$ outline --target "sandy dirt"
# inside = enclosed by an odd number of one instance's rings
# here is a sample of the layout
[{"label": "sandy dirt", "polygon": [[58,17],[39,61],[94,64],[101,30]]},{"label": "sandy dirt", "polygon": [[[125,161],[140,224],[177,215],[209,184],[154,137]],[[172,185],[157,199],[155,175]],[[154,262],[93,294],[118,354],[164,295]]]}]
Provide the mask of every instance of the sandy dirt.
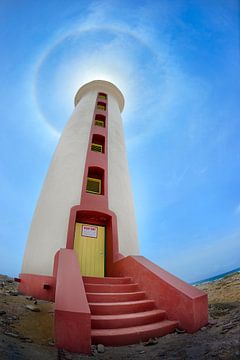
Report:
[{"label": "sandy dirt", "polygon": [[0,360],[81,360],[93,359],[106,360],[136,360],[147,359],[151,360],[162,359],[177,360],[220,359],[234,360],[240,359],[240,274],[236,273],[221,280],[197,286],[209,294],[209,325],[203,328],[194,334],[180,333],[174,333],[158,339],[154,345],[139,344],[120,347],[105,347],[103,353],[99,353],[96,346],[92,346],[92,355],[88,356],[70,353],[63,350],[58,350],[54,347],[53,334],[53,303],[38,300],[18,294],[17,285],[12,279],[6,276],[0,275]]}]

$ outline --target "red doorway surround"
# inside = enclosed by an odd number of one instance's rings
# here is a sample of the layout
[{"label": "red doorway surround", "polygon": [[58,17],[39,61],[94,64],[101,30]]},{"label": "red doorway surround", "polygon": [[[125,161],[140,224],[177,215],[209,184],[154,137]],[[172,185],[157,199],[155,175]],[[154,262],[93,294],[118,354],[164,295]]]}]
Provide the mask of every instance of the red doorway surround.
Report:
[{"label": "red doorway surround", "polygon": [[105,276],[109,276],[112,272],[113,263],[123,258],[123,255],[119,253],[118,239],[117,224],[117,218],[115,214],[111,211],[107,209],[99,210],[95,210],[87,209],[81,205],[73,206],[70,212],[69,222],[66,249],[73,249],[74,244],[75,226],[76,222],[84,222],[89,224],[96,225],[105,226],[106,230],[106,272]]}]

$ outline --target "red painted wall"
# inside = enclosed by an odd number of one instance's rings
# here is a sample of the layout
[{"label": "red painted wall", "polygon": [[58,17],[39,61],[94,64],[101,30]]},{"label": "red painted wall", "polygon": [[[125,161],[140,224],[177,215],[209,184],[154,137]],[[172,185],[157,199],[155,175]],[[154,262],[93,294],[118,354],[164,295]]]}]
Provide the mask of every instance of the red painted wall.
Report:
[{"label": "red painted wall", "polygon": [[[49,276],[30,274],[20,274],[20,282],[18,288],[19,292],[20,292],[26,295],[32,296],[38,299],[50,301],[54,301],[55,295],[55,284],[56,280],[53,276]],[[49,289],[44,289],[44,285],[49,285]]]},{"label": "red painted wall", "polygon": [[[82,189],[80,203],[82,207],[90,208],[94,210],[108,209],[108,112],[107,99],[105,100],[99,99],[106,104],[106,110],[102,111],[97,108],[98,97],[97,97],[93,116],[91,129],[89,139],[88,148],[85,165]],[[101,167],[104,171],[104,186],[103,195],[97,195],[86,192],[87,179],[88,173],[88,169],[91,167]],[[105,149],[104,153],[101,153],[93,151],[91,149],[92,138],[94,134],[101,135],[105,137]],[[97,114],[104,115],[105,117],[105,127],[95,126],[95,118]]]},{"label": "red painted wall", "polygon": [[129,256],[114,262],[111,272],[112,276],[129,276],[133,278],[135,282],[139,283],[141,289],[145,290],[149,299],[154,299],[158,308],[163,309],[167,311],[167,315],[170,320],[178,320],[180,324],[180,327],[191,333],[196,331],[208,323],[208,303],[207,294],[181,280],[173,275],[162,269],[142,256]]},{"label": "red painted wall", "polygon": [[119,252],[118,240],[117,221],[116,215],[111,211],[105,208],[101,208],[98,210],[94,210],[93,204],[88,204],[89,208],[86,206],[74,206],[71,210],[69,220],[68,232],[67,239],[67,248],[72,250],[74,245],[75,225],[76,222],[83,222],[99,225],[105,226],[106,230],[106,276],[110,275],[113,264],[113,262],[123,257]]},{"label": "red painted wall", "polygon": [[91,348],[91,316],[82,278],[77,257],[74,250],[65,249],[61,249],[59,253],[58,260],[55,303],[55,340],[57,348],[63,348],[73,352],[76,352],[90,354]]}]

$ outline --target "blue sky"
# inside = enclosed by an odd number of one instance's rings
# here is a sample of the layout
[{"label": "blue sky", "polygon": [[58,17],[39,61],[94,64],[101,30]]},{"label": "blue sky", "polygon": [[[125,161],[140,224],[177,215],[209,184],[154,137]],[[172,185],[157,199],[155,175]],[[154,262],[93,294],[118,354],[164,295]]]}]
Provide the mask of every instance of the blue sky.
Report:
[{"label": "blue sky", "polygon": [[0,0],[0,34],[1,54],[0,58],[1,132],[0,185],[1,193],[0,242],[0,272],[15,276],[19,273],[31,219],[40,190],[60,134],[73,109],[73,98],[79,87],[89,80],[102,79],[115,83],[125,95],[126,104],[123,115],[129,163],[136,209],[141,254],[187,281],[194,281],[240,267],[240,132],[239,99],[240,88],[239,73],[239,9],[237,0],[196,0],[120,1]]}]

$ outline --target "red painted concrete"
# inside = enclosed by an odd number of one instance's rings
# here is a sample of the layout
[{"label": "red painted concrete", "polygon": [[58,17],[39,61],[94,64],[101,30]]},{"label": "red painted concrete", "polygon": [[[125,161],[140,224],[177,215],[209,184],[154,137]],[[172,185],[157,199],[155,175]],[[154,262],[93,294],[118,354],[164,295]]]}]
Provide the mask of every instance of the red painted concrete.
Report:
[{"label": "red painted concrete", "polygon": [[102,343],[106,345],[113,346],[118,346],[137,343],[141,341],[145,341],[152,337],[159,337],[168,334],[176,329],[178,322],[174,321],[164,320],[156,323],[138,326],[116,329],[92,329],[92,342],[95,344]]},{"label": "red painted concrete", "polygon": [[92,303],[101,302],[115,302],[130,301],[141,300],[146,298],[146,295],[144,291],[138,291],[138,292],[118,293],[86,293],[88,301]]},{"label": "red painted concrete", "polygon": [[192,286],[183,281],[162,269],[145,258],[140,256],[129,256],[114,263],[112,271],[112,275],[119,276],[129,276],[133,278],[146,293],[148,297],[155,300],[157,308],[160,308],[166,310],[169,319],[178,319],[180,327],[191,333],[196,331],[208,323],[208,305],[207,294]]},{"label": "red painted concrete", "polygon": [[57,275],[58,268],[59,258],[60,250],[58,250],[55,255],[54,258],[53,273],[53,275],[56,279]]},{"label": "red painted concrete", "polygon": [[120,285],[114,284],[93,284],[85,283],[85,286],[86,292],[91,292],[89,293],[95,292],[114,293],[135,291],[139,291],[139,287],[138,284],[118,284]]},{"label": "red painted concrete", "polygon": [[99,284],[128,284],[132,283],[132,279],[129,277],[103,277],[101,278],[97,277],[83,276],[83,279],[84,283]]},{"label": "red painted concrete", "polygon": [[90,336],[91,328],[89,315],[84,313],[69,312],[63,311],[55,311],[55,346],[58,348],[63,348],[69,351],[78,353],[89,354],[91,353],[91,334]]},{"label": "red painted concrete", "polygon": [[154,309],[155,307],[155,302],[152,300],[148,300],[144,300],[116,302],[118,303],[113,302],[97,303],[89,303],[89,305],[91,312],[97,315],[109,315],[118,314],[135,313]]},{"label": "red painted concrete", "polygon": [[95,197],[101,196],[99,195],[93,195],[93,197],[89,198],[88,204],[82,205],[73,206],[70,212],[69,223],[67,237],[67,243],[66,247],[69,249],[73,249],[74,244],[75,226],[76,222],[85,222],[87,223],[105,226],[106,232],[106,242],[105,246],[106,250],[106,268],[105,275],[107,276],[111,271],[113,262],[124,257],[119,253],[118,246],[118,241],[117,220],[116,215],[111,211],[107,209],[100,206],[99,202],[95,201]]},{"label": "red painted concrete", "polygon": [[[19,292],[25,295],[27,295],[35,297],[35,298],[50,301],[54,301],[55,293],[55,279],[53,276],[49,276],[30,274],[20,274],[20,280],[21,280],[18,287]],[[43,286],[47,284],[49,286],[47,289]]]},{"label": "red painted concrete", "polygon": [[[95,109],[93,114],[92,125],[89,138],[88,149],[86,157],[84,174],[83,181],[80,204],[84,208],[88,208],[91,203],[94,202],[94,207],[92,207],[92,210],[108,209],[108,111],[107,100],[102,101],[106,106],[106,110],[104,111],[97,109],[97,103],[99,102],[99,98],[97,97],[95,105]],[[87,180],[88,174],[88,169],[91,167],[98,167],[104,170],[104,177],[103,186],[104,184],[103,194],[99,195],[88,193],[86,191]],[[105,140],[105,153],[100,153],[92,151],[91,148],[92,139],[94,135],[100,135],[104,136]],[[95,116],[102,113],[105,117],[105,127],[95,126]]]},{"label": "red painted concrete", "polygon": [[64,348],[70,351],[89,354],[91,350],[91,316],[89,307],[85,292],[83,281],[80,272],[79,264],[74,250],[65,249],[61,249],[59,253],[58,262],[55,302],[55,343],[58,348]]},{"label": "red painted concrete", "polygon": [[166,318],[166,312],[163,310],[157,310],[155,309],[147,311],[135,313],[115,315],[92,315],[91,318],[92,329],[98,328],[99,329],[103,328],[107,329],[112,328],[112,329],[143,325],[151,323],[158,322]]},{"label": "red painted concrete", "polygon": [[[84,277],[84,284],[86,289],[89,286],[95,286],[95,290],[92,294],[87,293],[88,300],[91,311],[91,320],[92,330],[91,334],[93,343],[97,343],[101,342],[105,345],[121,345],[135,343],[153,336],[161,336],[174,330],[179,322],[175,321],[170,321],[166,319],[166,312],[155,308],[155,302],[152,300],[147,300],[142,298],[146,294],[142,291],[137,292],[133,290],[128,293],[122,292],[113,293],[105,292],[105,289],[110,288],[116,289],[118,287],[130,286],[132,283],[122,283],[131,280],[130,278],[105,278],[105,281],[98,282],[96,277],[93,278],[93,282],[91,284],[91,277]],[[137,298],[129,300],[129,296],[135,297],[137,294]]]}]

